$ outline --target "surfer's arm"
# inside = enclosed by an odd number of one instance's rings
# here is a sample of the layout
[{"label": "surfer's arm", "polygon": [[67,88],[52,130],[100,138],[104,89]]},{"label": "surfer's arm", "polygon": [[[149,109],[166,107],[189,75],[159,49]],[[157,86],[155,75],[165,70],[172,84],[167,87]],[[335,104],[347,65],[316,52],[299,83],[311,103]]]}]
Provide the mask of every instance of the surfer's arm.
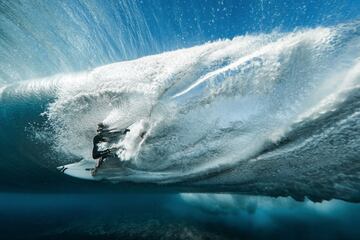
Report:
[{"label": "surfer's arm", "polygon": [[103,134],[108,136],[112,135],[116,135],[119,134],[123,135],[130,131],[129,129],[123,129],[115,131],[112,130],[114,129],[109,129],[111,130],[107,130],[103,132]]},{"label": "surfer's arm", "polygon": [[107,156],[108,155],[112,152],[111,151],[110,149],[103,150],[105,151],[100,151],[96,149],[94,149],[92,153],[93,158],[96,159]]}]

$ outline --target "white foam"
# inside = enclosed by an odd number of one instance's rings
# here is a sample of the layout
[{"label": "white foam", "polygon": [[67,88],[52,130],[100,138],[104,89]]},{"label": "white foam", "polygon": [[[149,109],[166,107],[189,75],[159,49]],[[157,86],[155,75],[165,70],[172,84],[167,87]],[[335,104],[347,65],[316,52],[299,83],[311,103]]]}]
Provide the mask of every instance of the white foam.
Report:
[{"label": "white foam", "polygon": [[140,121],[136,122],[133,124],[127,129],[131,130],[126,134],[124,138],[116,147],[121,149],[117,151],[117,155],[118,155],[121,161],[128,161],[134,159],[136,159],[136,155],[137,155],[142,143],[143,143],[146,137],[146,133],[148,132],[150,127],[149,123],[146,120],[142,119]]},{"label": "white foam", "polygon": [[[232,40],[223,40],[194,47],[103,66],[87,72],[62,76],[48,84],[55,85],[56,100],[48,106],[47,115],[54,132],[54,141],[58,151],[67,152],[87,159],[91,157],[92,139],[96,132],[96,123],[103,122],[112,127],[125,128],[132,124],[131,131],[120,144],[125,150],[117,152],[121,160],[134,162],[141,169],[147,172],[171,171],[175,179],[247,160],[261,151],[266,143],[279,141],[285,136],[299,117],[335,92],[332,88],[320,93],[312,87],[333,83],[327,78],[318,77],[324,72],[331,72],[329,68],[319,69],[318,64],[325,65],[338,33],[332,28],[318,28],[290,33],[275,33],[253,36],[239,37]],[[354,75],[347,66],[343,69],[349,79],[357,75],[356,69]],[[141,131],[147,131],[150,127],[151,132],[145,140],[139,137]],[[29,84],[29,88],[42,88],[34,84]],[[334,78],[336,86],[340,78]],[[304,74],[293,74],[298,71]]]}]

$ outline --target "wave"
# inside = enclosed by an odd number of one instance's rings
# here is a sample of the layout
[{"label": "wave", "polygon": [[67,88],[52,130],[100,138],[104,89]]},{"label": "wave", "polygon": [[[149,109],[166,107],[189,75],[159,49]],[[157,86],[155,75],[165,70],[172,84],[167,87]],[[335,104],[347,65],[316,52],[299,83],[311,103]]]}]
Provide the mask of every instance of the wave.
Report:
[{"label": "wave", "polygon": [[[28,141],[46,147],[47,160],[37,154],[35,163],[49,169],[81,159],[91,159],[92,140],[98,122],[103,122],[113,127],[122,128],[144,119],[149,125],[149,130],[141,146],[126,159],[134,170],[132,175],[120,175],[111,181],[127,181],[161,183],[272,195],[311,196],[315,199],[337,197],[358,202],[358,164],[356,159],[359,154],[359,91],[360,83],[359,40],[360,26],[358,22],[333,26],[265,34],[240,36],[230,40],[221,40],[193,47],[108,65],[75,74],[68,74],[2,86],[0,93],[0,102],[10,107],[9,102],[26,104],[30,98],[39,103],[34,115],[37,119],[33,122],[22,115]],[[11,121],[7,114],[9,110],[3,110],[3,121]],[[14,128],[10,122],[6,126]]]}]

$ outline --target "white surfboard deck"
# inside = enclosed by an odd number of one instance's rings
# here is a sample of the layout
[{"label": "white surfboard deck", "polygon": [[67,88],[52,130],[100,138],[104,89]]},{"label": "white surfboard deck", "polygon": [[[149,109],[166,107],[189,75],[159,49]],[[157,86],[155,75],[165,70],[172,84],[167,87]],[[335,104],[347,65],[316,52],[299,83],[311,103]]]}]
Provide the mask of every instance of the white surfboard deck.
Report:
[{"label": "white surfboard deck", "polygon": [[95,160],[90,160],[84,159],[78,162],[60,166],[56,168],[61,172],[67,175],[81,179],[97,181],[101,180],[118,181],[127,178],[130,180],[129,176],[133,175],[134,176],[143,176],[145,172],[137,170],[132,169],[127,167],[117,159],[112,159],[110,158],[105,161],[97,171],[95,176],[92,176],[91,171],[95,168],[96,162]]},{"label": "white surfboard deck", "polygon": [[97,171],[96,175],[92,177],[91,172],[94,168],[96,164],[95,160],[84,159],[78,162],[60,166],[56,168],[61,172],[72,177],[87,180],[98,181],[103,180],[107,180],[113,182],[123,181],[121,180],[136,182],[151,182],[161,180],[172,174],[165,172],[149,172],[133,169],[126,166],[117,159],[110,159],[105,161]]},{"label": "white surfboard deck", "polygon": [[96,175],[94,176],[91,175],[91,171],[95,168],[96,162],[95,160],[88,160],[84,159],[79,162],[74,163],[61,166],[57,167],[58,170],[63,173],[70,176],[82,179],[91,180],[101,180]]}]

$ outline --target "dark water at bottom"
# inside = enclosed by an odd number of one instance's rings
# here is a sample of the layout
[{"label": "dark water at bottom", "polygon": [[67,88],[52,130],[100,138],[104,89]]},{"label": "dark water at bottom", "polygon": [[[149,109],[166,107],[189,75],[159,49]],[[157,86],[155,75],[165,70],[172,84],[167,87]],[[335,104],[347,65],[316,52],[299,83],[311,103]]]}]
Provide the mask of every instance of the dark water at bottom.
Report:
[{"label": "dark water at bottom", "polygon": [[110,194],[6,194],[0,194],[0,239],[266,239],[270,238],[313,239],[357,239],[360,235],[359,223],[360,217],[360,205],[341,201],[332,201],[320,203],[313,203],[309,201],[297,202],[288,198],[282,198],[274,199],[270,198],[233,195],[189,194]]}]

